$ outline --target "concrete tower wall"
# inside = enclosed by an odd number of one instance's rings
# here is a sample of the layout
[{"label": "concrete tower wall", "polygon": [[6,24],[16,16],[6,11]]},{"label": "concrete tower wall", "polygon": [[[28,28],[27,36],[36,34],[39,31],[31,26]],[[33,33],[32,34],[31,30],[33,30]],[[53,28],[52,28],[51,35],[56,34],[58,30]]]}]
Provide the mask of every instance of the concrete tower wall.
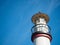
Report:
[{"label": "concrete tower wall", "polygon": [[50,40],[48,38],[44,37],[37,37],[39,38],[35,38],[34,43],[36,45],[50,45]]}]

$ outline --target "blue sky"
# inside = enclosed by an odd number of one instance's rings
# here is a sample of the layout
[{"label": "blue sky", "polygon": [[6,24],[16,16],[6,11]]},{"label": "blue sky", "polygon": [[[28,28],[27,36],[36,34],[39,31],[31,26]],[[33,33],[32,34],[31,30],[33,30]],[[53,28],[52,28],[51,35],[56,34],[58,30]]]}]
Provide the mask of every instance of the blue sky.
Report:
[{"label": "blue sky", "polygon": [[0,0],[0,45],[34,45],[31,41],[31,36],[32,32],[31,34],[31,29],[34,24],[31,22],[31,18],[32,16],[40,11],[40,12],[48,14],[49,18],[50,16],[50,22],[49,20],[48,24],[51,28],[51,33],[53,38],[51,44],[52,45],[60,45],[60,0]]}]

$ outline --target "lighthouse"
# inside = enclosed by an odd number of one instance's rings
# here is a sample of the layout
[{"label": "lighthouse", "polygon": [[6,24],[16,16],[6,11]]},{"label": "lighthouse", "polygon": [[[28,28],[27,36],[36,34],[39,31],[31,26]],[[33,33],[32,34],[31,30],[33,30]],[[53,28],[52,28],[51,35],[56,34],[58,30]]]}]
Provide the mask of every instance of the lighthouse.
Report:
[{"label": "lighthouse", "polygon": [[52,45],[50,44],[52,39],[52,38],[50,30],[51,30],[49,26],[48,24],[47,26],[47,24],[49,20],[49,19],[48,15],[47,15],[43,13],[39,12],[40,13],[36,13],[36,14],[32,16],[32,19],[31,17],[33,24],[34,22],[34,25],[31,30],[32,32],[32,34],[31,39],[34,44],[35,45]]}]

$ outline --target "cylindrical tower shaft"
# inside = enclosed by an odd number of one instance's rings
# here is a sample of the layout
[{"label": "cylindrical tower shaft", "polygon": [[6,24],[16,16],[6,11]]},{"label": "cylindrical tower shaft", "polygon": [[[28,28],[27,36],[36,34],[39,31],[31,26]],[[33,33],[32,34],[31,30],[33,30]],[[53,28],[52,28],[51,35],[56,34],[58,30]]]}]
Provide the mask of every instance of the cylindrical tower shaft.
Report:
[{"label": "cylindrical tower shaft", "polygon": [[34,44],[37,45],[50,45],[50,40],[47,38],[42,36],[40,37],[39,37],[35,39],[34,40]]}]

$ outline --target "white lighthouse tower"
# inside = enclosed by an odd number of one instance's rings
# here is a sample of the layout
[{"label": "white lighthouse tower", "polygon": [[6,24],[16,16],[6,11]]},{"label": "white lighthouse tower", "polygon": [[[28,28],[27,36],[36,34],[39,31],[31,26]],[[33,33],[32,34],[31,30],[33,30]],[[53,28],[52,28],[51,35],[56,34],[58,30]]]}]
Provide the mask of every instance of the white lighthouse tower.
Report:
[{"label": "white lighthouse tower", "polygon": [[50,45],[50,43],[52,39],[52,37],[50,33],[50,28],[47,24],[47,23],[49,20],[49,18],[46,14],[42,13],[38,12],[40,13],[38,13],[33,16],[32,17],[32,22],[33,22],[35,26],[32,27],[32,34],[31,39],[34,44],[35,45]]}]

